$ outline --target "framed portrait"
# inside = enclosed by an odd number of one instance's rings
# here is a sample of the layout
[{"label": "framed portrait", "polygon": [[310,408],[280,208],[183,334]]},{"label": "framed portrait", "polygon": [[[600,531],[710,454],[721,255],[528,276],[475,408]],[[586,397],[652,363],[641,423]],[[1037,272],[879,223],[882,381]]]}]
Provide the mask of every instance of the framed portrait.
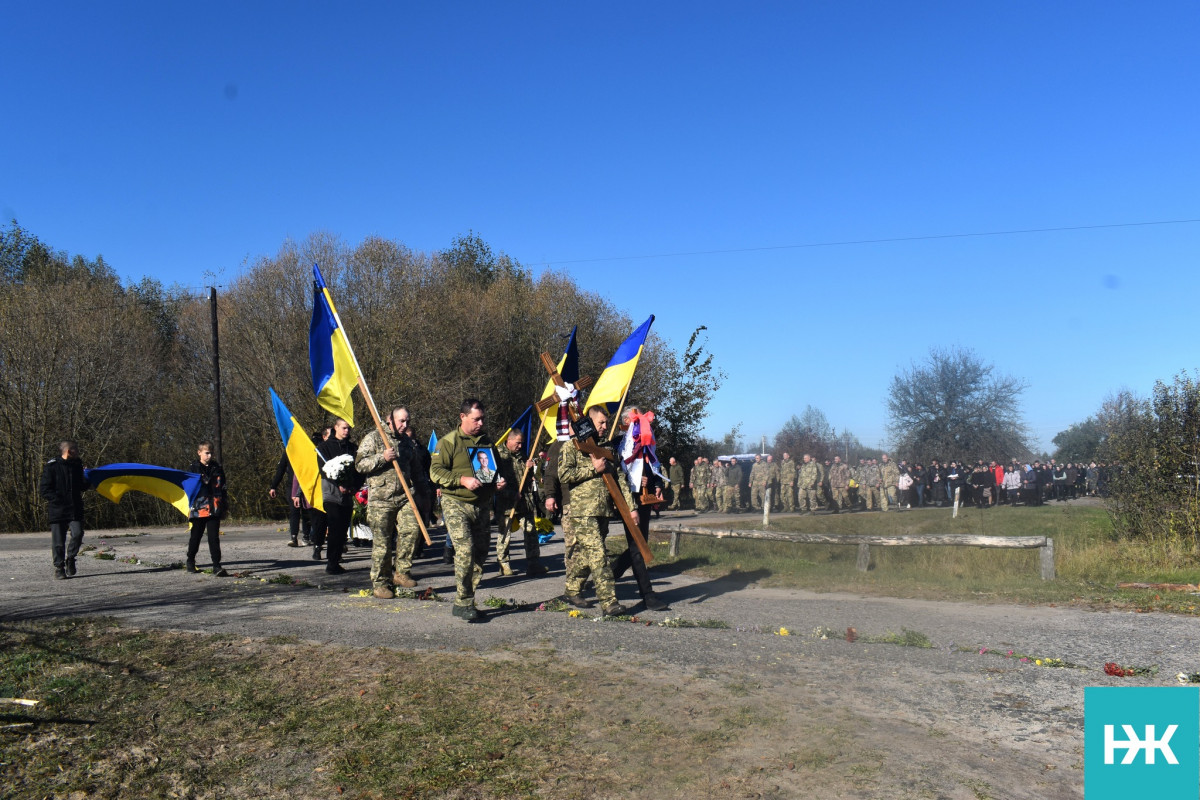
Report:
[{"label": "framed portrait", "polygon": [[497,455],[494,446],[468,447],[475,478],[485,484],[492,484],[496,482],[497,476]]}]

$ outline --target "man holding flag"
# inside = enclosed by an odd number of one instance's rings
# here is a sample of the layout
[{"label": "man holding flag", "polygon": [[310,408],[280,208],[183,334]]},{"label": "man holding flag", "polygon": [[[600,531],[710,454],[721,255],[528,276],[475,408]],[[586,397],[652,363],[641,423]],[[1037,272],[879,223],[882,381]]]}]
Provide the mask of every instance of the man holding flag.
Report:
[{"label": "man holding flag", "polygon": [[525,433],[515,424],[498,448],[499,475],[505,479],[505,487],[496,494],[498,531],[496,552],[502,576],[510,576],[514,574],[509,557],[512,527],[509,522],[510,512],[515,510],[512,523],[520,525],[523,532],[524,550],[526,558],[526,573],[531,576],[545,574],[548,570],[540,561],[540,549],[534,517],[537,501],[532,481],[527,480],[519,497],[516,491],[520,480],[516,471],[534,468],[534,459],[524,459],[524,449]]},{"label": "man holding flag", "polygon": [[367,490],[367,520],[372,532],[372,564],[370,576],[375,598],[392,600],[395,596],[394,583],[406,588],[413,588],[418,584],[411,575],[412,559],[420,530],[412,513],[405,513],[406,497],[391,463],[396,462],[411,485],[416,459],[412,440],[407,434],[410,413],[404,406],[393,408],[387,419],[388,439],[385,443],[376,431],[370,432],[359,445],[355,458],[355,468],[365,479]]}]

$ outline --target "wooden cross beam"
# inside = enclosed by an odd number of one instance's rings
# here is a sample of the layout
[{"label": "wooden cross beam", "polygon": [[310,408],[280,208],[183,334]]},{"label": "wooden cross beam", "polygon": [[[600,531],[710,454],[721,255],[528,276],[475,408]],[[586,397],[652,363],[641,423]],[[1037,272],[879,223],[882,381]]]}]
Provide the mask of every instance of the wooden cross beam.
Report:
[{"label": "wooden cross beam", "polygon": [[[645,562],[649,563],[653,561],[653,556],[637,521],[633,516],[616,481],[613,473],[607,471],[600,473],[612,499]],[[616,464],[617,458],[613,451],[598,444],[594,436],[582,438],[576,437],[572,439],[577,449],[590,455],[603,458]],[[540,359],[555,386],[563,387],[565,383],[557,370],[557,366],[548,353],[542,353]],[[568,403],[567,408],[573,425],[579,421],[580,414],[573,403]]]}]

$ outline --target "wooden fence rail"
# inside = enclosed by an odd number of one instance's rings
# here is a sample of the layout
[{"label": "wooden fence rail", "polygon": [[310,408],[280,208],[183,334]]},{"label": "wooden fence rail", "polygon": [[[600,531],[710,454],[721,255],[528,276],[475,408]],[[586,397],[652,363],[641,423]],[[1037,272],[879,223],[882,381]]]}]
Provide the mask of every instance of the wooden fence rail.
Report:
[{"label": "wooden fence rail", "polygon": [[854,545],[858,546],[857,567],[858,571],[867,571],[870,561],[870,546],[927,546],[950,545],[994,548],[1039,549],[1041,579],[1052,581],[1055,577],[1053,539],[1045,536],[998,536],[963,534],[918,534],[895,536],[805,533],[785,533],[772,531],[719,529],[659,523],[650,526],[650,532],[668,533],[670,537],[670,556],[677,557],[680,534],[721,538],[753,539],[810,544]]}]

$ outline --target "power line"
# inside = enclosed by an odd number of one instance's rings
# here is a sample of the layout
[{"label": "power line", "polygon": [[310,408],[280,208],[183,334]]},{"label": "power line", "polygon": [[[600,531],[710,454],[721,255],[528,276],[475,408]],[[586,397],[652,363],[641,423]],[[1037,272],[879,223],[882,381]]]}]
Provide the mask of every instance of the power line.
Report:
[{"label": "power line", "polygon": [[1156,221],[1022,229],[995,231],[850,240],[781,245],[634,255],[613,256],[564,260],[528,262],[532,265],[545,266],[693,256],[744,253],[885,243],[892,243],[1026,234],[1140,227],[1200,223],[1200,218]]}]

